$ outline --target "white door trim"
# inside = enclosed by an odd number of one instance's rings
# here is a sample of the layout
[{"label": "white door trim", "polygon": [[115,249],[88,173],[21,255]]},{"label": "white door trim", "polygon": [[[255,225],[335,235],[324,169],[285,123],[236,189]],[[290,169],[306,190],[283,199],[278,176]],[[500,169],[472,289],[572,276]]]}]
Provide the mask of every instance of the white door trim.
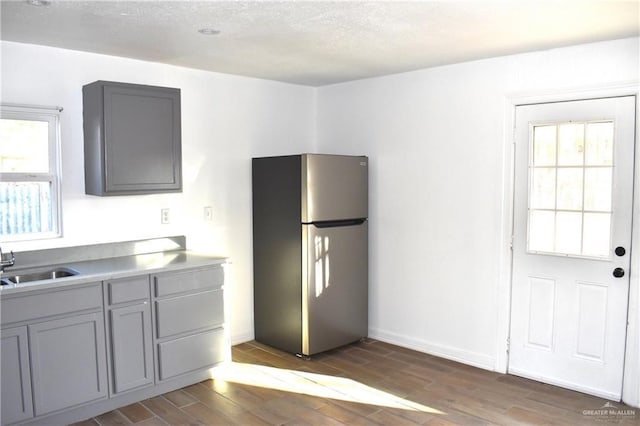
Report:
[{"label": "white door trim", "polygon": [[504,119],[502,163],[502,194],[503,204],[501,210],[501,247],[499,263],[499,281],[496,289],[497,323],[496,356],[495,371],[506,373],[508,364],[508,343],[510,322],[512,267],[511,237],[513,228],[514,170],[514,134],[516,106],[521,105],[631,95],[636,95],[636,114],[635,133],[636,147],[635,151],[634,196],[631,252],[630,285],[627,338],[622,399],[631,406],[640,407],[640,187],[640,142],[639,133],[640,113],[639,108],[640,82],[634,81],[616,85],[557,92],[540,92],[506,95],[504,102]]}]

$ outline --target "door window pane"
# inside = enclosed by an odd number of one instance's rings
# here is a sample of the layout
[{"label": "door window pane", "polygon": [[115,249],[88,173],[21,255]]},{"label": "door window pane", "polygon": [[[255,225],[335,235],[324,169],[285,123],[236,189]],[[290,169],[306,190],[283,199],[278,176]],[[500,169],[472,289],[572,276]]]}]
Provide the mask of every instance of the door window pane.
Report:
[{"label": "door window pane", "polygon": [[534,129],[534,145],[533,149],[534,157],[534,166],[541,166],[556,165],[556,126],[536,126]]},{"label": "door window pane", "polygon": [[554,251],[559,253],[572,254],[576,255],[581,253],[581,241],[582,215],[578,212],[562,212],[558,211],[556,215],[555,247]]},{"label": "door window pane", "polygon": [[582,189],[583,172],[582,168],[559,168],[557,171],[557,198],[556,209],[580,210],[582,207],[582,199],[583,187]]},{"label": "door window pane", "polygon": [[610,228],[611,214],[607,213],[584,213],[584,231],[582,253],[589,256],[605,257],[609,257],[610,237]]},{"label": "door window pane", "polygon": [[557,154],[559,166],[576,165],[583,165],[584,149],[584,124],[571,123],[558,126],[558,152]]},{"label": "door window pane", "polygon": [[613,136],[614,126],[612,121],[576,122],[540,125],[533,127],[530,167],[530,177],[528,239],[527,251],[538,253],[609,258],[610,254],[610,243],[613,184]]},{"label": "door window pane", "polygon": [[590,165],[611,166],[613,163],[613,122],[601,122],[597,123],[589,123],[587,126],[586,135],[585,158],[585,164]]},{"label": "door window pane", "polygon": [[555,206],[555,195],[556,181],[555,176],[556,172],[556,168],[537,168],[533,170],[533,176],[531,200],[531,208],[540,209],[553,209]]},{"label": "door window pane", "polygon": [[607,212],[611,211],[612,201],[612,174],[613,170],[609,167],[604,168],[585,168],[585,188],[584,192],[585,202],[584,210],[592,211]]},{"label": "door window pane", "polygon": [[554,248],[554,217],[555,215],[553,211],[546,211],[542,210],[538,211],[533,210],[530,214],[529,221],[529,250],[544,252],[553,252]]}]

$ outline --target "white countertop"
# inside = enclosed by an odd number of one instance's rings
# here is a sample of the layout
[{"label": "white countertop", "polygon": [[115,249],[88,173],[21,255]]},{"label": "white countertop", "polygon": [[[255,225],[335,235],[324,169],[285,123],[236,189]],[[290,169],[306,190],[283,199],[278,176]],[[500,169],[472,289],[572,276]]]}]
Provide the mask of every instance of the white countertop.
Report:
[{"label": "white countertop", "polygon": [[36,281],[25,283],[0,286],[0,297],[54,288],[58,288],[92,282],[116,279],[130,276],[163,272],[176,271],[227,263],[228,258],[200,254],[186,250],[176,250],[163,252],[133,255],[51,265],[43,267],[23,269],[17,268],[7,268],[1,277],[3,277],[58,268],[66,268],[76,271],[77,275],[61,278]]}]

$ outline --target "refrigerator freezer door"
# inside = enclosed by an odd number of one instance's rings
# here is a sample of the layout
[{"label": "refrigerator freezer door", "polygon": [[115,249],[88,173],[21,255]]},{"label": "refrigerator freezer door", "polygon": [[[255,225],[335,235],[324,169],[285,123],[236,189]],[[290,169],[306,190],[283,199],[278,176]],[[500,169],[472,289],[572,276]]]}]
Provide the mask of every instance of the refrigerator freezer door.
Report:
[{"label": "refrigerator freezer door", "polygon": [[302,159],[302,223],[346,219],[367,218],[368,170],[368,159],[364,156],[350,156],[315,154],[303,154]]},{"label": "refrigerator freezer door", "polygon": [[367,221],[358,225],[321,228],[312,225],[303,225],[303,248],[305,252],[303,256],[303,318],[302,355],[311,355],[353,342],[368,335],[368,248]]}]

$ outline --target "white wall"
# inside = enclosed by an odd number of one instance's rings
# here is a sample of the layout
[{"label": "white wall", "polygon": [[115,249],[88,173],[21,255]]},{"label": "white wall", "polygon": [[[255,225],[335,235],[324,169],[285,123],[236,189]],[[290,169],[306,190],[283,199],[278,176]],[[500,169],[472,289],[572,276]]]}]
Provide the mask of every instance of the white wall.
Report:
[{"label": "white wall", "polygon": [[[252,156],[299,153],[309,150],[315,139],[315,90],[307,87],[207,72],[135,60],[25,44],[1,42],[1,102],[62,106],[61,123],[63,171],[63,238],[29,243],[2,243],[2,249],[16,251],[137,239],[173,235],[186,235],[189,247],[231,257],[232,262],[229,286],[232,302],[229,310],[232,341],[251,340],[253,333],[251,212],[251,160]],[[182,104],[182,136],[184,189],[182,193],[137,196],[99,197],[85,195],[82,122],[82,85],[96,80],[109,80],[180,88]],[[170,207],[171,225],[160,224],[160,208]],[[213,206],[213,222],[204,222],[204,206]]]},{"label": "white wall", "polygon": [[323,87],[318,90],[318,145],[322,151],[369,155],[370,161],[370,336],[491,369],[502,369],[499,338],[505,340],[504,292],[510,289],[504,282],[505,226],[509,221],[508,209],[504,210],[509,184],[509,146],[505,126],[509,118],[508,98],[525,94],[568,93],[575,89],[596,88],[639,79],[638,38],[490,59]]},{"label": "white wall", "polygon": [[[44,243],[2,245],[17,251],[30,249],[180,234],[186,234],[190,246],[232,257],[231,290],[233,294],[230,312],[233,341],[253,338],[251,254],[250,157],[310,151],[369,155],[370,163],[370,336],[492,369],[500,369],[505,325],[504,292],[509,290],[504,278],[505,224],[508,219],[508,144],[509,98],[530,94],[562,93],[638,80],[638,38],[484,60],[323,87],[316,89],[126,59],[2,41],[2,102],[64,106],[62,118],[65,238]],[[181,87],[185,191],[181,194],[104,198],[84,196],[81,103],[81,85],[99,79]],[[633,292],[631,301],[636,333],[640,322],[638,291]],[[160,225],[159,210],[171,207],[172,225]],[[213,206],[214,223],[203,222],[203,206]],[[638,372],[640,353],[636,348],[632,359]],[[637,272],[632,275],[632,289],[639,287]],[[640,242],[637,231],[635,248]]]}]

